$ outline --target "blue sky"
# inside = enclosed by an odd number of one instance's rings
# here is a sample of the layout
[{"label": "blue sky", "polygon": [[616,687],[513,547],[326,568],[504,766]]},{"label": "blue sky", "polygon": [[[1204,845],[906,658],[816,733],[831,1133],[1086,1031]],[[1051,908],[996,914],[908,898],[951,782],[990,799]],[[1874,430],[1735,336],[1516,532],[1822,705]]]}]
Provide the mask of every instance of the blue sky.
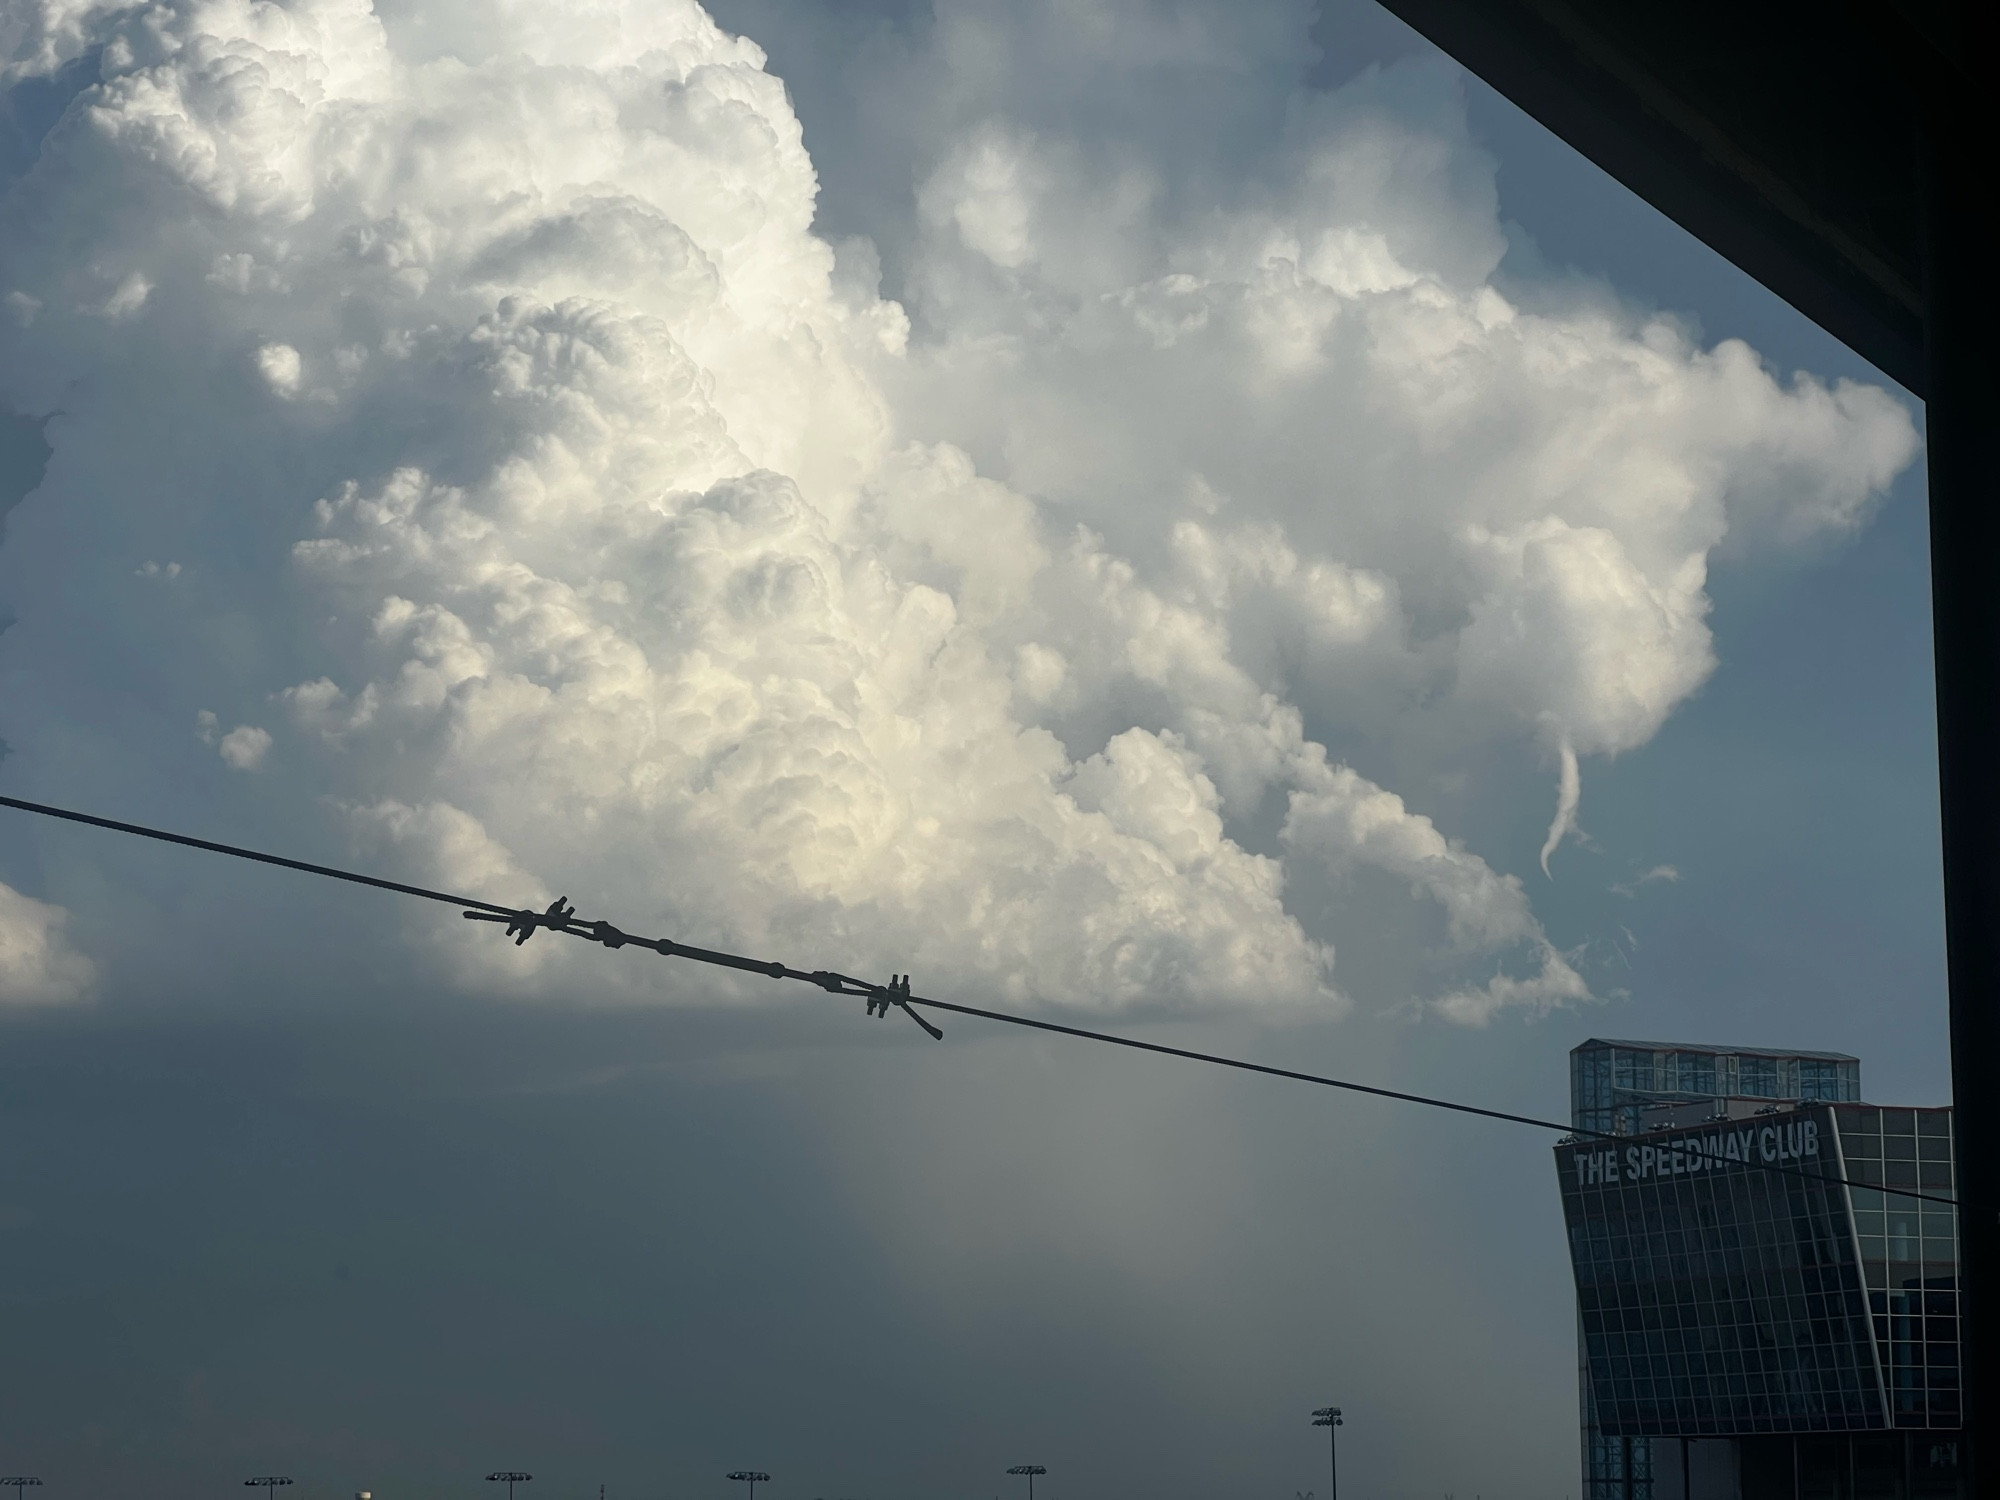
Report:
[{"label": "blue sky", "polygon": [[[856,972],[913,970],[919,988],[1534,1114],[1563,1112],[1568,1047],[1593,1034],[1854,1051],[1873,1099],[1947,1097],[1920,409],[1866,366],[1369,6],[716,7],[543,10],[522,0],[303,1],[252,19],[192,0],[156,14],[21,5],[0,254],[13,505],[0,546],[0,788],[521,903],[566,892],[593,917]],[[721,1496],[729,1468],[769,1469],[774,1498],[1002,1493],[1007,1464],[1047,1463],[1047,1493],[1299,1493],[1321,1482],[1311,1407],[1343,1405],[1343,1472],[1370,1494],[1556,1495],[1574,1487],[1574,1329],[1547,1140],[1521,1132],[950,1022],[944,1045],[827,1002],[546,940],[516,952],[440,912],[12,817],[0,829],[0,1252],[14,1356],[0,1372],[0,1457],[76,1494],[196,1494],[251,1473],[294,1473],[301,1494],[472,1494],[495,1467],[535,1471],[535,1495]],[[1550,841],[1566,755],[1581,793]]]}]

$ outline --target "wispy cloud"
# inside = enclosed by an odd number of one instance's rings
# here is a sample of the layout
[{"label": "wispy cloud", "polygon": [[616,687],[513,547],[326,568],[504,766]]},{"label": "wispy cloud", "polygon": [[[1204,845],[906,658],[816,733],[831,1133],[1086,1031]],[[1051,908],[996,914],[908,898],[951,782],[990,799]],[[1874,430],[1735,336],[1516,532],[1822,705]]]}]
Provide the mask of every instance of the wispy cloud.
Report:
[{"label": "wispy cloud", "polygon": [[1669,864],[1661,864],[1652,867],[1630,881],[1612,885],[1610,889],[1616,894],[1629,898],[1634,897],[1641,888],[1654,883],[1679,883],[1681,876],[1677,868]]},{"label": "wispy cloud", "polygon": [[1559,746],[1560,765],[1557,806],[1540,853],[1540,864],[1545,877],[1550,875],[1550,857],[1565,837],[1574,830],[1580,797],[1580,777],[1576,753],[1566,736]]}]

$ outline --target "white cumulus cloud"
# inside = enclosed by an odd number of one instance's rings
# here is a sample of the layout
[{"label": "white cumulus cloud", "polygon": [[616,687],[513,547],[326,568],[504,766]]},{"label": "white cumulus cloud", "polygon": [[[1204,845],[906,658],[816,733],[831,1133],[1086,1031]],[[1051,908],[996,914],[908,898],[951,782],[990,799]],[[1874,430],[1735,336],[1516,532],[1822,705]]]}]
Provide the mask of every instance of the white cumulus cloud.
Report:
[{"label": "white cumulus cloud", "polygon": [[244,725],[237,727],[221,737],[217,746],[218,752],[226,763],[236,770],[254,770],[261,764],[273,741],[269,732],[260,727]]},{"label": "white cumulus cloud", "polygon": [[[1701,348],[1667,322],[1510,302],[1492,283],[1502,243],[1489,163],[1466,141],[1446,69],[1391,69],[1299,110],[1262,175],[1188,198],[1165,163],[982,110],[945,119],[920,174],[907,310],[864,289],[812,229],[817,179],[781,81],[687,0],[568,7],[507,0],[412,6],[389,30],[362,0],[164,0],[145,9],[23,1],[7,76],[40,78],[95,49],[99,62],[0,207],[0,288],[29,315],[0,326],[0,397],[53,419],[38,546],[82,560],[129,536],[102,588],[150,555],[188,558],[202,598],[128,620],[130,646],[184,702],[276,703],[281,732],[201,721],[225,761],[293,787],[301,816],[334,804],[370,856],[503,900],[596,896],[629,926],[855,967],[940,972],[1027,1003],[1340,1008],[1329,938],[1287,901],[1301,871],[1372,870],[1440,914],[1458,979],[1425,999],[1460,1021],[1587,1000],[1590,986],[1543,932],[1520,883],[1325,748],[1333,734],[1448,726],[1471,757],[1526,737],[1560,752],[1572,812],[1576,759],[1642,745],[1712,669],[1705,569],[1724,542],[1770,547],[1856,527],[1915,449],[1908,413],[1878,389],[1776,378],[1740,343]],[[98,584],[12,549],[0,555],[26,681],[61,670],[63,629]],[[467,984],[525,971],[456,932],[437,949]],[[597,966],[592,985],[655,985],[657,970]]]}]

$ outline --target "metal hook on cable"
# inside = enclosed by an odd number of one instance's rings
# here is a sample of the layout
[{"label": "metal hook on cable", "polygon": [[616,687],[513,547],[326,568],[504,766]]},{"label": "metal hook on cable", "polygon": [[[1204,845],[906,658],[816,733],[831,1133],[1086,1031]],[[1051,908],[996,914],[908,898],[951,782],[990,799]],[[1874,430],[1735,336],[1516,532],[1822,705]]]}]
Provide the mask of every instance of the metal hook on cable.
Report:
[{"label": "metal hook on cable", "polygon": [[923,1017],[910,1005],[911,985],[909,974],[898,976],[893,975],[888,985],[874,988],[869,991],[867,1007],[870,1016],[887,1016],[892,1005],[900,1007],[911,1019],[936,1040],[942,1040],[943,1033]]},{"label": "metal hook on cable", "polygon": [[910,975],[893,975],[886,985],[871,984],[832,971],[815,971],[798,977],[807,979],[832,993],[863,996],[866,1002],[865,1009],[867,1016],[878,1018],[886,1016],[893,1007],[899,1007],[934,1040],[943,1040],[943,1033],[915,1010],[910,1003],[912,996]]},{"label": "metal hook on cable", "polygon": [[[570,931],[570,920],[575,916],[575,908],[567,902],[567,897],[558,897],[541,913],[526,909],[505,914],[470,910],[461,913],[467,920],[506,922],[505,934],[515,939],[516,946],[523,945],[540,927],[554,931]],[[614,942],[606,946],[618,946]]]}]

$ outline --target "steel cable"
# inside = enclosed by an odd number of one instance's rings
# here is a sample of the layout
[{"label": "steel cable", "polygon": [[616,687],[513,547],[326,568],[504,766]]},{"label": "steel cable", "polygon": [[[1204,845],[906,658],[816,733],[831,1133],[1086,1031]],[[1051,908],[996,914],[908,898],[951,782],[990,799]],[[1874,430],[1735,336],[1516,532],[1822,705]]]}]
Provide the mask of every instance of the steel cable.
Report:
[{"label": "steel cable", "polygon": [[[0,806],[456,906],[466,919],[505,924],[505,933],[521,945],[540,930],[562,933],[611,948],[643,947],[661,954],[778,979],[800,980],[832,993],[866,998],[868,1016],[881,1017],[898,1008],[936,1041],[943,1033],[916,1012],[921,1007],[1257,1074],[1563,1133],[1574,1138],[1634,1145],[1637,1138],[1435,1097],[1329,1077],[912,994],[908,974],[878,985],[830,970],[805,971],[783,964],[624,932],[606,920],[582,921],[566,898],[559,897],[541,912],[522,909],[25,800],[0,795]],[[1674,1148],[1724,1167],[1730,1163],[1803,1180],[1955,1207],[1957,1199],[1769,1162],[1732,1157],[1692,1146],[1682,1137]]]}]

